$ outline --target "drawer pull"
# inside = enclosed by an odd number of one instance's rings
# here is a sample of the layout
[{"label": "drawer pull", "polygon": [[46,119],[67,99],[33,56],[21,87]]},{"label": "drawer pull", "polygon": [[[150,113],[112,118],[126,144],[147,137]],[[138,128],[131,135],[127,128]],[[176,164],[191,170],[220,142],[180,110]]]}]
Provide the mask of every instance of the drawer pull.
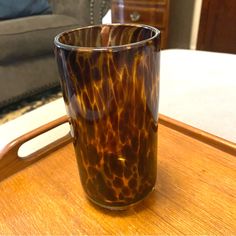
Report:
[{"label": "drawer pull", "polygon": [[135,11],[136,12],[131,13],[130,16],[131,20],[134,22],[138,21],[140,18],[140,14],[139,13]]}]

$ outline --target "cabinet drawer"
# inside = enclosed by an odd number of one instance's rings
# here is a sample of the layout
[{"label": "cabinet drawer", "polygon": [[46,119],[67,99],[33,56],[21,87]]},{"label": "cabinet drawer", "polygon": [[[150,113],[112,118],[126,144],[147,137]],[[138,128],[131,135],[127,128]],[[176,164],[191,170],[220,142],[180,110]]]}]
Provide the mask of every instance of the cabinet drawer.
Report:
[{"label": "cabinet drawer", "polygon": [[161,31],[161,47],[162,49],[166,48],[167,44],[168,33],[169,11],[169,0],[112,0],[112,6],[111,10],[112,14],[112,22],[121,23],[136,23],[145,24],[153,26],[157,28]]},{"label": "cabinet drawer", "polygon": [[161,5],[160,4],[158,8],[153,4],[146,5],[136,4],[135,6],[132,4],[125,4],[127,5],[119,4],[113,4],[112,9],[112,20],[113,22],[117,22],[124,23],[124,22],[131,23],[141,23],[145,24],[154,25],[158,27],[159,28],[164,28],[165,26],[165,18],[166,20],[165,11],[165,7]]}]

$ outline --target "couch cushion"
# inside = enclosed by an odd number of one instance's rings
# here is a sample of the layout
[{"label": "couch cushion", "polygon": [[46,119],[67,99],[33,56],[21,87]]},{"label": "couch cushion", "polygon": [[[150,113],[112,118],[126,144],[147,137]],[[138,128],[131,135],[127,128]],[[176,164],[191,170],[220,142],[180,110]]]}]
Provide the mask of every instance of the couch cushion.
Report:
[{"label": "couch cushion", "polygon": [[40,15],[38,16],[34,16],[15,19],[3,21],[0,21],[0,46],[1,50],[0,57],[0,64],[11,61],[32,56],[42,55],[49,52],[52,52],[53,48],[53,42],[54,38],[57,34],[61,32],[69,29],[78,27],[77,19],[62,15]]},{"label": "couch cushion", "polygon": [[47,0],[0,0],[0,19],[9,19],[21,17],[34,15],[41,14],[47,14],[52,12],[52,10]]},{"label": "couch cushion", "polygon": [[24,60],[18,63],[12,63],[8,65],[4,66],[0,66],[0,112],[3,106],[7,106],[13,103],[21,100],[43,91],[46,91],[50,88],[54,87],[59,86],[59,77],[55,59],[54,59],[53,55],[46,55],[37,58],[33,58],[30,60]]}]

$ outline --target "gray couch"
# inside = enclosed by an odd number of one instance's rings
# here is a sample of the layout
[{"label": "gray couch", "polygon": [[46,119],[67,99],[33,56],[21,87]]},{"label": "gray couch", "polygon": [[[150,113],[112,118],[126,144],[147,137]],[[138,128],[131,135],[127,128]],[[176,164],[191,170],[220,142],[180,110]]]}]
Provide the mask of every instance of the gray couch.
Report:
[{"label": "gray couch", "polygon": [[[0,109],[6,106],[46,90],[59,86],[58,73],[53,52],[53,40],[56,34],[69,29],[87,25],[92,23],[96,24],[101,22],[101,18],[106,12],[109,6],[108,1],[94,0],[94,8],[90,8],[89,0],[49,0],[52,7],[52,14],[48,15],[40,15],[0,21],[0,47],[1,51],[0,56]],[[93,18],[91,20],[91,14]]]}]

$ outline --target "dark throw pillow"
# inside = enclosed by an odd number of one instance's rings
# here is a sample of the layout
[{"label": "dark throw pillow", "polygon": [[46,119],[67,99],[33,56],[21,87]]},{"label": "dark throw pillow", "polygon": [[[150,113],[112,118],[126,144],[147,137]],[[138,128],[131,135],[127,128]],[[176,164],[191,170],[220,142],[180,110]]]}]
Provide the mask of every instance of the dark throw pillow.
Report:
[{"label": "dark throw pillow", "polygon": [[44,14],[50,14],[52,11],[51,7],[48,2],[47,0],[0,0],[0,20],[3,20],[16,18],[28,16]]}]

